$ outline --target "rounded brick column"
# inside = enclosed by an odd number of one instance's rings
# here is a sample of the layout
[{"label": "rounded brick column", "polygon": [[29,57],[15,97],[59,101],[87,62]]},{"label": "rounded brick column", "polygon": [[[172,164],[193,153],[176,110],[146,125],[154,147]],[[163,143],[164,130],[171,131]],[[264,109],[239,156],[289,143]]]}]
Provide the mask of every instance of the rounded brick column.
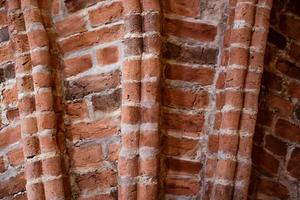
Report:
[{"label": "rounded brick column", "polygon": [[229,51],[225,82],[225,102],[222,111],[221,126],[219,131],[218,154],[218,159],[215,168],[212,191],[210,197],[213,199],[247,199],[248,188],[252,162],[251,159],[252,143],[256,120],[261,77],[263,70],[263,61],[269,25],[269,17],[272,4],[272,1],[260,0],[238,0],[235,2],[231,2],[235,7],[233,18],[232,26],[230,30]]},{"label": "rounded brick column", "polygon": [[9,29],[12,39],[15,52],[15,57],[16,63],[15,68],[18,93],[18,106],[20,115],[23,153],[25,158],[25,167],[27,198],[30,200],[39,199],[65,199],[60,151],[56,141],[56,119],[53,101],[51,75],[51,67],[48,36],[45,28],[38,1],[16,1],[12,0],[7,2],[7,7],[10,24]]},{"label": "rounded brick column", "polygon": [[160,91],[160,58],[161,54],[160,17],[160,8],[159,1],[124,0],[123,4],[125,8],[125,24],[124,53],[125,55],[122,70],[122,106],[121,123],[122,145],[119,157],[119,199],[127,200],[136,199],[157,199],[158,193],[159,137],[159,115],[160,99],[159,95]]}]

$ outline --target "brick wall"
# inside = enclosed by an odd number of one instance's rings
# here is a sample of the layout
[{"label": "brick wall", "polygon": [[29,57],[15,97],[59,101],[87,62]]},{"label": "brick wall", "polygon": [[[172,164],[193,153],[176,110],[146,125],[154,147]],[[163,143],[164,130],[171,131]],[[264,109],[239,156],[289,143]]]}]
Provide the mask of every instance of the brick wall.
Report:
[{"label": "brick wall", "polygon": [[299,178],[300,180],[299,167],[300,152],[299,143],[300,124],[299,117],[300,62],[299,52],[300,48],[299,44],[300,40],[300,17],[299,13],[300,5],[298,1],[274,1],[271,16],[271,21],[266,57],[261,91],[259,103],[259,111],[255,134],[253,153],[252,186],[249,192],[250,199],[299,199]]},{"label": "brick wall", "polygon": [[[300,116],[299,93],[299,23],[298,4],[291,0],[284,2],[275,0],[271,20],[269,16],[272,0],[116,0],[0,0],[0,86],[1,90],[0,167],[0,199],[80,199],[84,200],[105,199],[141,199],[145,200],[172,199],[245,199],[247,195],[251,165],[252,138],[255,124],[259,89],[261,85],[258,120],[254,139],[252,175],[249,196],[253,199],[275,198],[282,199],[297,199],[299,188],[298,174],[299,156],[298,137]],[[268,41],[262,86],[260,82],[269,20],[271,25]]]},{"label": "brick wall", "polygon": [[0,148],[0,198],[2,199],[6,198],[25,199],[26,196],[25,191],[25,186],[26,182],[24,174],[23,152],[21,146],[20,137],[21,139],[20,121],[17,100],[18,100],[15,71],[15,63],[12,46],[12,40],[8,32],[8,26],[7,11],[3,2],[0,2],[0,74],[1,102],[0,107],[1,113]]},{"label": "brick wall", "polygon": [[214,123],[215,105],[215,90],[218,74],[221,68],[218,61],[223,29],[222,22],[224,21],[222,14],[225,10],[226,3],[223,1],[201,1],[193,0],[189,1],[171,0],[162,1],[163,13],[163,31],[164,41],[163,64],[162,101],[161,115],[162,117],[161,134],[162,150],[161,162],[162,178],[162,195],[165,199],[188,198],[199,198],[204,190],[202,177],[205,169],[205,161],[207,154],[207,137],[212,131],[212,124]]},{"label": "brick wall", "polygon": [[106,1],[95,4],[99,1],[53,1],[58,10],[53,10],[53,17],[54,25],[57,35],[56,39],[61,55],[61,72],[63,75],[62,80],[57,84],[63,84],[62,88],[63,104],[63,121],[66,149],[66,153],[64,157],[67,164],[69,180],[72,198],[77,199],[111,199],[116,196],[117,188],[117,161],[120,144],[120,123],[121,87],[120,83],[122,58],[124,53],[122,43],[124,28],[123,15],[124,9],[121,1]]}]

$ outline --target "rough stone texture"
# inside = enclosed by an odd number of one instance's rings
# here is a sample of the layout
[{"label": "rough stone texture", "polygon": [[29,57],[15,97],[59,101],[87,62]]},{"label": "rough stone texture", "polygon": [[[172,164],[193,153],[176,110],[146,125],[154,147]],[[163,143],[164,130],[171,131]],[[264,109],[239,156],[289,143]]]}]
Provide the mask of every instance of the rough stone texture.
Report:
[{"label": "rough stone texture", "polygon": [[32,0],[28,1],[0,0],[0,195],[3,200],[68,199],[86,200],[107,199],[131,200],[185,199],[281,199],[294,200],[299,199],[300,159],[300,36],[299,3],[295,0],[274,0],[270,19],[269,17],[272,0],[107,0]]}]

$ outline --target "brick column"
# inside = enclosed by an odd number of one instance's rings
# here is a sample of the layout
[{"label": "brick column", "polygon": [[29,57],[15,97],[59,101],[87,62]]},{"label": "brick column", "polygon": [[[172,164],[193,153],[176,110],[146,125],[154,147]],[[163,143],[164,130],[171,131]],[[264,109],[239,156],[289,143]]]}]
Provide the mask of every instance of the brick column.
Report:
[{"label": "brick column", "polygon": [[54,110],[51,77],[51,69],[48,36],[44,26],[38,1],[19,1],[11,0],[7,2],[7,7],[10,24],[9,29],[12,39],[15,52],[15,57],[16,63],[15,67],[18,93],[18,104],[21,122],[22,147],[25,159],[25,167],[27,198],[31,200],[36,199],[65,199],[62,173],[60,152],[56,140],[56,118]]},{"label": "brick column", "polygon": [[225,102],[222,111],[221,126],[219,131],[218,158],[214,174],[214,184],[211,195],[211,199],[247,199],[249,180],[251,169],[251,160],[252,142],[256,120],[257,112],[259,89],[260,89],[261,75],[263,71],[263,61],[268,30],[270,10],[272,5],[272,1],[260,0],[237,0],[235,7],[235,13],[233,19],[233,23],[230,34],[229,58],[226,71],[225,86]]},{"label": "brick column", "polygon": [[124,0],[125,20],[125,27],[124,47],[125,55],[122,70],[122,110],[121,123],[122,145],[119,157],[119,199],[125,200],[138,199],[157,199],[158,193],[158,180],[159,150],[159,112],[160,100],[159,96],[160,86],[160,64],[161,48],[160,25],[160,6],[158,1]]},{"label": "brick column", "polygon": [[159,183],[158,179],[159,171],[159,132],[160,110],[160,88],[161,66],[160,58],[161,56],[161,37],[160,33],[161,29],[160,10],[160,5],[158,0],[146,1],[148,0],[144,0],[141,2],[143,11],[142,13],[143,25],[142,23],[143,31],[143,50],[141,70],[141,127],[139,141],[139,169],[138,196],[138,200],[154,200],[158,199],[158,188]]},{"label": "brick column", "polygon": [[136,0],[124,0],[123,4],[124,6],[124,21],[125,25],[124,48],[124,59],[122,69],[122,89],[121,122],[121,136],[122,134],[121,148],[118,161],[119,185],[119,199],[124,200],[128,199],[131,200],[137,199],[137,186],[138,164],[138,153],[140,129],[140,121],[141,77],[142,40],[142,29],[141,25],[142,21],[140,1]]}]

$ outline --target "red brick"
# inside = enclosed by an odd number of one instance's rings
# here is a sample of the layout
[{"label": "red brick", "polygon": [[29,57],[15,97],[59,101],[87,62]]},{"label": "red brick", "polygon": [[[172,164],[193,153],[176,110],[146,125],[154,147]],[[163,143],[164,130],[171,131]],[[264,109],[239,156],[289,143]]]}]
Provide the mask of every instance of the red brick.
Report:
[{"label": "red brick", "polygon": [[128,158],[120,157],[118,161],[118,172],[120,176],[134,177],[138,175],[138,167],[137,169],[138,162],[138,158],[139,157],[135,156],[131,158]]},{"label": "red brick", "polygon": [[113,2],[112,4],[104,6],[94,10],[89,11],[89,18],[92,26],[95,26],[106,23],[110,23],[116,20],[120,19],[121,15],[122,17],[123,10],[122,3],[120,2]]},{"label": "red brick", "polygon": [[6,169],[5,162],[4,164],[3,156],[1,156],[0,159],[0,173],[4,172]]},{"label": "red brick", "polygon": [[14,109],[7,110],[6,115],[6,116],[10,123],[11,122],[15,120],[18,120],[19,118],[19,110],[16,108]]},{"label": "red brick", "polygon": [[66,94],[66,99],[69,100],[73,100],[79,98],[81,98],[93,92],[99,92],[103,90],[108,89],[114,88],[119,85],[120,81],[120,73],[119,71],[115,71],[110,73],[98,75],[93,75],[84,77],[77,80],[76,81],[68,82]]},{"label": "red brick", "polygon": [[204,108],[207,106],[209,99],[207,92],[195,92],[186,90],[179,88],[164,88],[163,91],[163,104],[170,107],[176,108],[191,109],[195,109]]},{"label": "red brick", "polygon": [[294,64],[288,61],[280,60],[279,60],[276,65],[276,67],[279,71],[288,76],[292,78],[294,78],[300,80],[300,68],[298,67]]},{"label": "red brick", "polygon": [[263,149],[254,145],[253,149],[253,153],[252,157],[254,165],[264,172],[272,175],[276,175],[278,171],[279,167],[279,161],[276,159],[270,154]]},{"label": "red brick", "polygon": [[66,36],[86,31],[86,24],[84,19],[83,16],[77,15],[70,15],[62,20],[62,21],[57,22],[55,25],[55,27],[59,36]]},{"label": "red brick", "polygon": [[111,143],[113,144],[109,144],[108,147],[108,160],[111,161],[117,161],[119,156],[119,153],[121,145],[117,143]]},{"label": "red brick", "polygon": [[154,158],[144,158],[139,160],[139,164],[138,165],[139,169],[139,174],[142,176],[146,176],[155,177],[158,173],[159,167],[158,169],[159,163],[159,159],[156,157],[152,157]]},{"label": "red brick", "polygon": [[11,89],[5,90],[3,93],[3,101],[5,104],[9,104],[13,103],[17,101],[17,88],[15,84]]},{"label": "red brick", "polygon": [[7,61],[13,60],[13,50],[11,44],[12,43],[9,43],[1,47],[0,48],[0,63]]},{"label": "red brick", "polygon": [[275,135],[287,140],[288,140],[291,142],[299,144],[300,142],[300,126],[298,125],[293,124],[288,121],[281,119],[279,119],[276,124],[275,129]]},{"label": "red brick", "polygon": [[167,169],[168,174],[182,174],[180,175],[189,174],[198,174],[200,171],[202,167],[202,165],[201,163],[197,161],[193,161],[178,159],[170,157],[167,157],[165,161]]},{"label": "red brick", "polygon": [[277,155],[281,156],[285,156],[287,151],[287,143],[286,143],[271,135],[266,135],[265,140],[265,148]]},{"label": "red brick", "polygon": [[198,83],[202,85],[211,85],[214,77],[214,70],[213,70],[209,68],[192,68],[187,66],[177,65],[171,65],[167,64],[165,71],[165,75],[167,79],[176,80],[180,80],[185,81],[194,82]]},{"label": "red brick", "polygon": [[289,15],[281,15],[280,18],[280,22],[279,26],[281,31],[282,32],[289,37],[297,41],[300,41],[300,21],[297,17]]},{"label": "red brick", "polygon": [[295,61],[299,61],[300,59],[300,45],[296,44],[297,43],[292,43],[290,49],[289,54]]},{"label": "red brick", "polygon": [[68,9],[69,12],[74,12],[84,8],[92,5],[98,2],[98,0],[65,0],[65,4],[67,9]]},{"label": "red brick", "polygon": [[42,162],[40,161],[34,161],[36,162],[31,162],[26,164],[25,167],[25,173],[27,178],[37,178],[41,176],[43,172],[42,171]]},{"label": "red brick", "polygon": [[21,149],[16,149],[12,151],[8,152],[7,156],[8,156],[9,163],[13,166],[16,166],[22,164],[24,160],[24,157],[22,149],[20,148]]},{"label": "red brick", "polygon": [[65,198],[64,189],[64,184],[62,178],[58,178],[58,179],[51,180],[51,178],[49,181],[45,181],[44,184],[45,195],[45,199],[60,199]]},{"label": "red brick", "polygon": [[17,78],[17,82],[19,90],[26,91],[24,92],[29,92],[33,91],[33,80],[32,76],[24,76],[20,78]]},{"label": "red brick", "polygon": [[39,47],[47,46],[49,43],[49,39],[47,34],[45,30],[36,30],[32,31],[28,33],[27,33],[29,44],[31,49]]},{"label": "red brick", "polygon": [[76,177],[76,180],[75,180],[78,186],[78,187],[81,191],[83,190],[88,192],[92,191],[96,189],[105,188],[116,186],[117,186],[117,174],[116,172],[111,170],[106,170],[108,171],[99,172],[99,173],[95,172],[89,173]]},{"label": "red brick", "polygon": [[17,193],[25,191],[25,186],[26,182],[25,178],[23,174],[21,174],[14,177],[13,177],[7,180],[3,181],[1,181],[0,188],[0,198],[3,198],[12,195],[17,194]]},{"label": "red brick", "polygon": [[118,62],[119,58],[119,51],[118,47],[114,46],[110,46],[112,47],[108,47],[101,49],[97,50],[97,60],[100,65],[105,65],[112,64]]},{"label": "red brick", "polygon": [[53,0],[51,4],[51,14],[54,15],[58,15],[59,14],[59,10],[61,5],[59,4],[61,4],[59,0]]},{"label": "red brick", "polygon": [[288,94],[292,96],[290,97],[296,98],[300,100],[300,84],[299,84],[296,82],[291,82],[288,86]]},{"label": "red brick", "polygon": [[57,157],[48,158],[43,160],[42,165],[42,167],[43,175],[48,176],[58,176],[62,174],[61,164],[62,161],[60,156],[55,156]]},{"label": "red brick", "polygon": [[121,104],[121,90],[115,90],[115,91],[109,94],[97,95],[93,96],[92,99],[92,103],[95,111],[110,112],[115,110],[119,108]]},{"label": "red brick", "polygon": [[139,185],[138,183],[137,194],[137,199],[150,200],[154,200],[158,199],[158,192],[159,194],[158,187],[158,183],[150,183],[152,184],[144,183],[145,184],[141,183]]},{"label": "red brick", "polygon": [[213,41],[217,32],[217,28],[215,26],[207,24],[201,23],[196,23],[190,22],[174,19],[165,19],[165,32],[172,35],[183,38],[188,38],[206,42]]},{"label": "red brick", "polygon": [[100,162],[101,162],[103,157],[101,147],[100,145],[90,145],[88,146],[76,147],[72,149],[71,150],[70,156],[72,164],[72,166],[77,167],[100,167]]},{"label": "red brick", "polygon": [[[162,27],[161,21],[160,14],[156,13],[146,13],[143,17],[143,28],[144,32],[150,32],[157,31],[161,30],[161,25]],[[147,35],[147,37],[145,39],[149,37]]]},{"label": "red brick", "polygon": [[140,109],[138,107],[134,106],[127,106],[125,107],[126,106],[122,107],[122,123],[135,124],[139,122],[141,117]]},{"label": "red brick", "polygon": [[266,99],[267,105],[272,109],[279,112],[282,116],[288,116],[292,114],[294,108],[293,103],[279,96],[272,95],[268,95]]},{"label": "red brick", "polygon": [[71,37],[60,42],[59,43],[61,49],[64,53],[78,50],[98,44],[102,44],[108,42],[112,42],[112,41],[120,39],[122,35],[122,26],[120,25],[115,25],[110,27],[106,27],[101,29],[89,32],[85,32],[77,35],[71,36]]},{"label": "red brick", "polygon": [[160,88],[159,81],[146,81],[141,83],[141,101],[144,102],[149,103],[158,102],[159,100]]},{"label": "red brick", "polygon": [[173,14],[174,14],[191,17],[195,17],[200,15],[200,2],[196,0],[189,0],[191,1],[183,0],[166,0],[165,3],[165,9],[166,13]]},{"label": "red brick", "polygon": [[8,127],[0,131],[0,148],[4,148],[11,144],[15,143],[20,140],[21,136],[20,130],[20,126],[16,126],[18,127],[12,128]]},{"label": "red brick", "polygon": [[56,116],[54,112],[50,112],[52,113],[40,113],[37,117],[37,121],[38,129],[41,130],[48,129],[52,129],[56,128],[57,123],[56,122]]},{"label": "red brick", "polygon": [[7,18],[5,10],[1,10],[3,11],[0,11],[0,26],[4,26],[7,25]]},{"label": "red brick", "polygon": [[141,122],[144,123],[155,123],[159,121],[159,106],[157,105],[155,105],[149,108],[143,107],[141,110]]},{"label": "red brick", "polygon": [[70,103],[66,104],[66,114],[69,119],[73,120],[78,119],[82,119],[88,116],[88,112],[86,103],[84,101],[80,101],[78,102]]},{"label": "red brick", "polygon": [[201,132],[202,130],[203,125],[204,121],[204,116],[202,115],[190,115],[178,114],[164,113],[163,118],[163,122],[165,127],[169,129],[187,132]]},{"label": "red brick", "polygon": [[64,61],[64,73],[66,77],[77,75],[77,74],[85,71],[92,67],[93,64],[92,63],[91,56],[89,55],[86,55],[82,56],[65,60]]},{"label": "red brick", "polygon": [[195,195],[200,191],[200,185],[199,180],[192,179],[176,178],[169,178],[167,177],[165,181],[165,191],[167,194],[180,195],[186,195],[190,196]]},{"label": "red brick", "polygon": [[264,179],[260,179],[258,184],[257,187],[257,192],[265,194],[269,196],[276,197],[280,199],[288,199],[289,195],[289,191],[288,191],[287,187],[282,184],[278,182],[274,182],[269,180]]},{"label": "red brick", "polygon": [[70,139],[74,140],[91,139],[101,138],[111,136],[117,133],[118,132],[118,128],[117,121],[111,119],[107,119],[105,120],[101,120],[93,122],[82,122],[75,124],[71,125],[66,129],[68,129],[67,136]]},{"label": "red brick", "polygon": [[52,91],[46,91],[35,95],[35,103],[36,111],[52,111],[53,109],[53,100]]},{"label": "red brick", "polygon": [[142,131],[140,135],[139,142],[139,144],[142,148],[143,146],[147,147],[151,147],[158,148],[159,146],[159,140],[158,131]]},{"label": "red brick", "polygon": [[198,140],[195,140],[183,138],[177,138],[169,136],[167,136],[163,138],[163,146],[164,150],[163,151],[166,155],[173,156],[187,156],[191,158],[194,158],[196,155],[199,147],[199,143]]},{"label": "red brick", "polygon": [[98,195],[91,197],[80,197],[77,199],[82,200],[100,200],[98,199],[105,200],[114,200],[116,199],[114,195],[115,194],[100,194],[102,195]]}]

